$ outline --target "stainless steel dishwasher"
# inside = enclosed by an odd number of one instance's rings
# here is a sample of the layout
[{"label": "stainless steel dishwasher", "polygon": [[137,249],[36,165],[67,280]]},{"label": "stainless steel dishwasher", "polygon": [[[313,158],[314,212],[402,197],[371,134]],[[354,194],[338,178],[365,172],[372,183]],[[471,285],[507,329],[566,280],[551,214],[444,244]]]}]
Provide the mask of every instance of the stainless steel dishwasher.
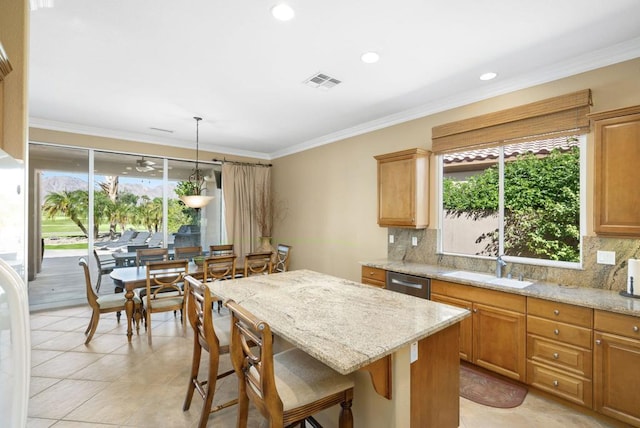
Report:
[{"label": "stainless steel dishwasher", "polygon": [[430,279],[428,278],[395,272],[391,271],[387,271],[386,276],[386,288],[390,290],[426,299],[430,299]]}]

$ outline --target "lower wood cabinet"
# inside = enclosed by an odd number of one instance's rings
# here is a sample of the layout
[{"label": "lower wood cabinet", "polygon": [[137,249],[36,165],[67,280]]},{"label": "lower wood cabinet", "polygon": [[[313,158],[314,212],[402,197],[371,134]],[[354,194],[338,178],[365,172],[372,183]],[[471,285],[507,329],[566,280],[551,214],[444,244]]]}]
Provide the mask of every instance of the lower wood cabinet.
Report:
[{"label": "lower wood cabinet", "polygon": [[374,286],[382,288],[386,288],[386,271],[383,269],[372,267],[362,266],[361,278],[361,282],[365,284]]},{"label": "lower wood cabinet", "polygon": [[[473,346],[473,317],[467,317],[460,322],[459,345],[459,351],[460,359],[465,361],[472,362],[473,358],[472,352]],[[432,289],[431,296],[431,300],[441,303],[447,304],[472,311],[473,307],[473,303],[472,302],[440,294],[434,294]]]},{"label": "lower wood cabinet", "polygon": [[526,297],[518,295],[437,280],[431,280],[431,295],[433,301],[470,309],[473,317],[465,319],[461,324],[460,343],[460,352],[461,358],[487,369],[524,383],[526,375],[526,319],[525,315],[526,307]]},{"label": "lower wood cabinet", "polygon": [[594,316],[594,407],[596,411],[620,420],[633,426],[640,427],[640,318],[596,310]]},{"label": "lower wood cabinet", "polygon": [[540,389],[580,405],[591,408],[593,395],[592,376],[592,334],[593,309],[534,298],[527,298],[527,383]]}]

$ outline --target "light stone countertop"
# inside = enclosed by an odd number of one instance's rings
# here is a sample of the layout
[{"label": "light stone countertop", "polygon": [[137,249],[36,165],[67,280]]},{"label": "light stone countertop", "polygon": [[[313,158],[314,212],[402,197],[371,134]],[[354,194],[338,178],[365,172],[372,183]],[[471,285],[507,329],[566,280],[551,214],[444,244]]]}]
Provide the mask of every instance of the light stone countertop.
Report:
[{"label": "light stone countertop", "polygon": [[574,287],[534,280],[529,278],[524,279],[534,283],[524,288],[513,288],[465,278],[453,277],[446,275],[459,269],[410,262],[383,260],[360,262],[364,266],[380,268],[386,270],[469,285],[516,294],[549,300],[640,317],[640,299],[622,296],[616,291],[604,290],[585,287]]},{"label": "light stone countertop", "polygon": [[224,300],[232,299],[259,318],[267,322],[274,333],[342,374],[348,374],[417,341],[455,324],[470,315],[469,311],[410,296],[307,270],[295,270],[289,272],[207,283],[213,294]]}]

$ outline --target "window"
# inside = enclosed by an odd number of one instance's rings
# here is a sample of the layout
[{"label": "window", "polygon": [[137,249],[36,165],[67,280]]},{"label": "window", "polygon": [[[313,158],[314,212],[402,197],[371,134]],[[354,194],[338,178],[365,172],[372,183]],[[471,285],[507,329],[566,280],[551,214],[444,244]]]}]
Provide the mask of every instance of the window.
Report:
[{"label": "window", "polygon": [[575,264],[580,262],[581,214],[581,155],[584,142],[582,137],[570,136],[508,144],[501,142],[486,148],[441,154],[441,224],[440,247],[442,252],[466,255],[496,257],[501,254],[539,262],[543,260]]}]

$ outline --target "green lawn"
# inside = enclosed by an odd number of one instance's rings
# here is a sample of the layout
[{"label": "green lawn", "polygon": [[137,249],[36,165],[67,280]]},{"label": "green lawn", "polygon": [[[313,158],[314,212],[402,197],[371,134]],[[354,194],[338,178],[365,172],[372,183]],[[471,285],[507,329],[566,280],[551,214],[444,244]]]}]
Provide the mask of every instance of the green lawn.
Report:
[{"label": "green lawn", "polygon": [[[66,237],[77,236],[83,236],[83,234],[79,227],[69,219],[65,217],[58,217],[51,219],[44,217],[41,219],[42,229],[42,237],[45,238]],[[109,232],[109,224],[101,224],[99,227],[99,234],[105,234]],[[127,229],[132,228],[136,230],[145,230],[145,226],[135,225],[127,225]],[[85,219],[83,223],[86,227],[88,223]]]}]

